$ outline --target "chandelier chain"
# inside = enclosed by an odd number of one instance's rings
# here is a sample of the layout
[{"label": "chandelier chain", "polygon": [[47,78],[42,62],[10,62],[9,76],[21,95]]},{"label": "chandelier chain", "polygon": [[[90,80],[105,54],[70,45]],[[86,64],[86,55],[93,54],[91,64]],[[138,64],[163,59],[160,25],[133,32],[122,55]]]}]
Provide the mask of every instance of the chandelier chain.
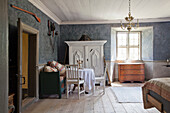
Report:
[{"label": "chandelier chain", "polygon": [[139,27],[139,22],[137,18],[137,24],[133,23],[134,18],[131,14],[131,0],[129,0],[129,12],[127,17],[125,17],[125,19],[127,23],[122,24],[122,20],[121,23],[121,27],[124,31],[126,29],[130,32],[132,29],[133,27],[135,29]]},{"label": "chandelier chain", "polygon": [[129,14],[131,11],[131,1],[129,0]]}]

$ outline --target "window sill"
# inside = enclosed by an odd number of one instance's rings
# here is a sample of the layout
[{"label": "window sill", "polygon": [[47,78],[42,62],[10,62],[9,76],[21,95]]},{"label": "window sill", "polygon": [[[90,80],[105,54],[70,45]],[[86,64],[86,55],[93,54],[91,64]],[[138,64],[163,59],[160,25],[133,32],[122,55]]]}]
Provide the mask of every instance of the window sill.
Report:
[{"label": "window sill", "polygon": [[143,60],[117,60],[114,62],[118,63],[131,64],[135,64],[137,63],[140,64],[138,63],[142,64],[143,62]]}]

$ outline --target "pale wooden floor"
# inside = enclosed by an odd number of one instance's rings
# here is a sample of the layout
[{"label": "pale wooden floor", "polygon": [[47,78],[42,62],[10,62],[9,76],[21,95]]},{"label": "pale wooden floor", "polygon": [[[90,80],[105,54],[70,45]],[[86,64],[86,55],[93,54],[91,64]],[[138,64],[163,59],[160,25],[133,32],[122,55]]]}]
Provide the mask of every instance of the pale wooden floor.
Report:
[{"label": "pale wooden floor", "polygon": [[143,103],[118,103],[111,89],[112,86],[116,87],[139,87],[143,85],[144,84],[138,83],[125,83],[121,84],[118,82],[116,82],[111,84],[113,85],[109,87],[109,86],[106,87],[106,91],[105,95],[102,94],[102,90],[98,89],[97,88],[94,95],[90,94],[82,94],[80,98],[80,100],[78,100],[77,93],[71,94],[69,99],[66,99],[66,97],[63,93],[62,98],[63,99],[41,99],[37,102],[33,104],[22,113],[161,113],[155,108],[145,110],[143,107]]}]

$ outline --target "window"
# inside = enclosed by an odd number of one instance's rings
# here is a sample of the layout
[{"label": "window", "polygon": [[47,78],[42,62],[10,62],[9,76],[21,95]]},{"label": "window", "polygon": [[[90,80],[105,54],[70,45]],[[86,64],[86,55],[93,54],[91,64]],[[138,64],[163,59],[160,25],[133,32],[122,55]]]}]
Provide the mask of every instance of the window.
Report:
[{"label": "window", "polygon": [[140,32],[117,32],[117,60],[140,60],[141,58],[141,52],[140,50],[141,46],[140,42],[141,44],[141,40],[140,36],[141,38]]}]

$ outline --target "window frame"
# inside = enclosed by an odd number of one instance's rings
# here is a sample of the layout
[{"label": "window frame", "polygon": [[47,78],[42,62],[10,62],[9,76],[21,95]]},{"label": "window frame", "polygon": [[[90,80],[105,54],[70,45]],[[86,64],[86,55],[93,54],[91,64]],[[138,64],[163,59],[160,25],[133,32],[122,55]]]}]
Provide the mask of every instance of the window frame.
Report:
[{"label": "window frame", "polygon": [[[116,31],[116,60],[123,61],[130,60],[132,59],[129,59],[129,49],[132,48],[139,48],[139,53],[138,51],[139,57],[139,59],[137,60],[131,60],[133,61],[141,61],[142,59],[142,32],[140,31],[130,31],[132,32],[124,31]],[[130,46],[129,43],[129,37],[130,33],[139,33],[139,43],[138,41],[139,45],[137,46]],[[127,39],[126,46],[120,46],[118,47],[118,33],[120,33],[121,32],[128,34],[127,35]],[[122,48],[126,48],[126,53],[127,51],[126,55],[126,59],[124,60],[122,60],[118,59],[118,48]]]}]

